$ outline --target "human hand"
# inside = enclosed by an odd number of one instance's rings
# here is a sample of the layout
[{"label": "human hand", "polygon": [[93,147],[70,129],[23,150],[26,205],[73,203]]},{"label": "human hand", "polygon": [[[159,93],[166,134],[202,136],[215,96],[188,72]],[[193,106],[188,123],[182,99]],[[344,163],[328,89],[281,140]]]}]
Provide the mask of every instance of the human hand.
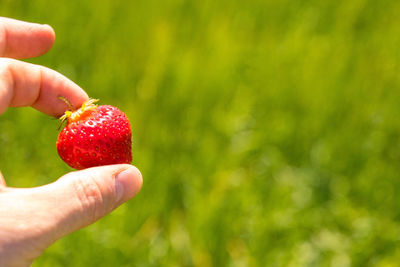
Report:
[{"label": "human hand", "polygon": [[[142,185],[142,177],[138,169],[128,164],[120,164],[91,168],[66,174],[55,182],[41,187],[24,189],[6,187],[5,181],[0,172],[0,266],[28,266],[49,246],[57,240],[66,235],[95,222],[138,193]],[[86,93],[78,86],[60,74],[48,68],[16,60],[41,55],[50,49],[54,41],[55,35],[53,30],[50,26],[23,22],[0,17],[0,114],[10,107],[30,106],[51,116],[60,116],[67,108],[63,102],[58,100],[58,96],[65,96],[74,107],[78,107],[89,98]]]}]

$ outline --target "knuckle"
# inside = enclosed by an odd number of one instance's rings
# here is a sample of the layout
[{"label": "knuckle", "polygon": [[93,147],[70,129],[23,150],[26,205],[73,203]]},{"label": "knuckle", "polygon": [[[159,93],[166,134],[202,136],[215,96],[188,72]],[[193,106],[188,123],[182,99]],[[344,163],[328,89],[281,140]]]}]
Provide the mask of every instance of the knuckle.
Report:
[{"label": "knuckle", "polygon": [[11,70],[11,63],[10,59],[4,58],[0,58],[0,80],[1,84],[0,93],[0,114],[4,112],[9,105],[12,100],[14,93],[14,82]]},{"label": "knuckle", "polygon": [[77,198],[80,204],[80,208],[82,209],[82,213],[87,215],[91,221],[95,221],[104,215],[103,201],[103,197],[102,192],[100,187],[92,177],[88,176],[89,177],[79,177],[75,180],[74,185]]},{"label": "knuckle", "polygon": [[5,75],[9,75],[11,74],[10,69],[11,62],[10,59],[6,58],[0,58],[0,73],[3,77]]},{"label": "knuckle", "polygon": [[5,24],[0,23],[0,56],[3,56],[6,52],[6,47],[7,49],[6,42],[6,29],[4,25]]}]

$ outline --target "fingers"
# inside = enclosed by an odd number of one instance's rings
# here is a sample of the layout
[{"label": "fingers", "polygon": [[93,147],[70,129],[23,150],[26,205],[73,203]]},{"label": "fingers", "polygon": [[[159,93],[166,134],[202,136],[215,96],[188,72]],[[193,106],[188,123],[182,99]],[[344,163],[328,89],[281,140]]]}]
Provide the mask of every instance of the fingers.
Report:
[{"label": "fingers", "polygon": [[[66,104],[57,98],[62,95],[77,109],[88,98],[87,94],[78,86],[60,74],[47,68],[14,60],[7,58],[0,58],[0,114],[5,111],[7,107],[31,106],[49,115],[56,116],[60,116],[67,108]],[[0,56],[16,58],[25,58],[38,56],[48,51],[51,47],[54,41],[55,37],[54,31],[50,26],[24,22],[7,18],[0,17]]]},{"label": "fingers", "polygon": [[39,56],[47,52],[53,45],[55,38],[54,30],[48,25],[44,25],[33,23],[24,22],[8,18],[0,17],[0,57],[8,57],[21,59],[22,58],[27,58]]},{"label": "fingers", "polygon": [[63,236],[95,222],[95,221],[109,213],[117,207],[131,198],[138,193],[142,185],[142,176],[138,169],[131,165],[125,164],[120,165],[113,165],[91,168],[81,171],[71,172],[52,184],[42,187],[40,198],[46,200],[46,210],[53,213],[52,218],[56,218],[57,224],[55,235],[59,237]]},{"label": "fingers", "polygon": [[10,107],[31,106],[40,111],[52,116],[60,116],[68,109],[67,105],[57,97],[64,96],[76,108],[80,107],[83,102],[88,100],[88,96],[80,87],[64,76],[55,71],[41,66],[6,58],[0,58],[0,114]]}]

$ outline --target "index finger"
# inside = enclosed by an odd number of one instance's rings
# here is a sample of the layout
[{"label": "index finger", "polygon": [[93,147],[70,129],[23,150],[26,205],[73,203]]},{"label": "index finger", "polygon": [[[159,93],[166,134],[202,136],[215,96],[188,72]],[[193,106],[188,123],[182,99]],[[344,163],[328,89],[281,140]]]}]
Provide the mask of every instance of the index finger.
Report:
[{"label": "index finger", "polygon": [[7,57],[20,59],[40,56],[49,50],[53,45],[55,38],[54,30],[48,25],[43,25],[34,23],[30,23],[8,18],[0,17],[0,57]]},{"label": "index finger", "polygon": [[64,97],[71,103],[74,108],[79,108],[84,101],[88,100],[88,96],[83,89],[67,78],[59,73],[55,71],[45,67],[16,60],[7,58],[0,58],[0,114],[10,107],[31,106],[40,111],[52,116],[59,116],[63,114],[68,107],[64,102],[59,99],[60,96]]}]

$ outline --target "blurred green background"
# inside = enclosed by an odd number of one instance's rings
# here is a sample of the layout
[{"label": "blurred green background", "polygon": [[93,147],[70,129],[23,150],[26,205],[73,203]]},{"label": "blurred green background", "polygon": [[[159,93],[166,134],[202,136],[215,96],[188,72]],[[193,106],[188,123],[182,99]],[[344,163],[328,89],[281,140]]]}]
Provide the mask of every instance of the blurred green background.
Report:
[{"label": "blurred green background", "polygon": [[[400,2],[363,0],[345,1],[296,0],[262,1],[211,0],[83,1],[74,0],[44,1],[0,0],[1,16],[53,25],[57,35],[54,48],[43,57],[29,61],[50,67],[69,77],[102,103],[116,105],[127,113],[133,126],[134,163],[144,174],[144,186],[139,195],[99,222],[60,240],[47,250],[32,266],[345,266],[397,266],[400,261],[400,42]],[[30,108],[10,109],[0,117],[0,168],[10,186],[29,187],[49,183],[71,170],[58,157],[55,146],[58,122]]]}]

